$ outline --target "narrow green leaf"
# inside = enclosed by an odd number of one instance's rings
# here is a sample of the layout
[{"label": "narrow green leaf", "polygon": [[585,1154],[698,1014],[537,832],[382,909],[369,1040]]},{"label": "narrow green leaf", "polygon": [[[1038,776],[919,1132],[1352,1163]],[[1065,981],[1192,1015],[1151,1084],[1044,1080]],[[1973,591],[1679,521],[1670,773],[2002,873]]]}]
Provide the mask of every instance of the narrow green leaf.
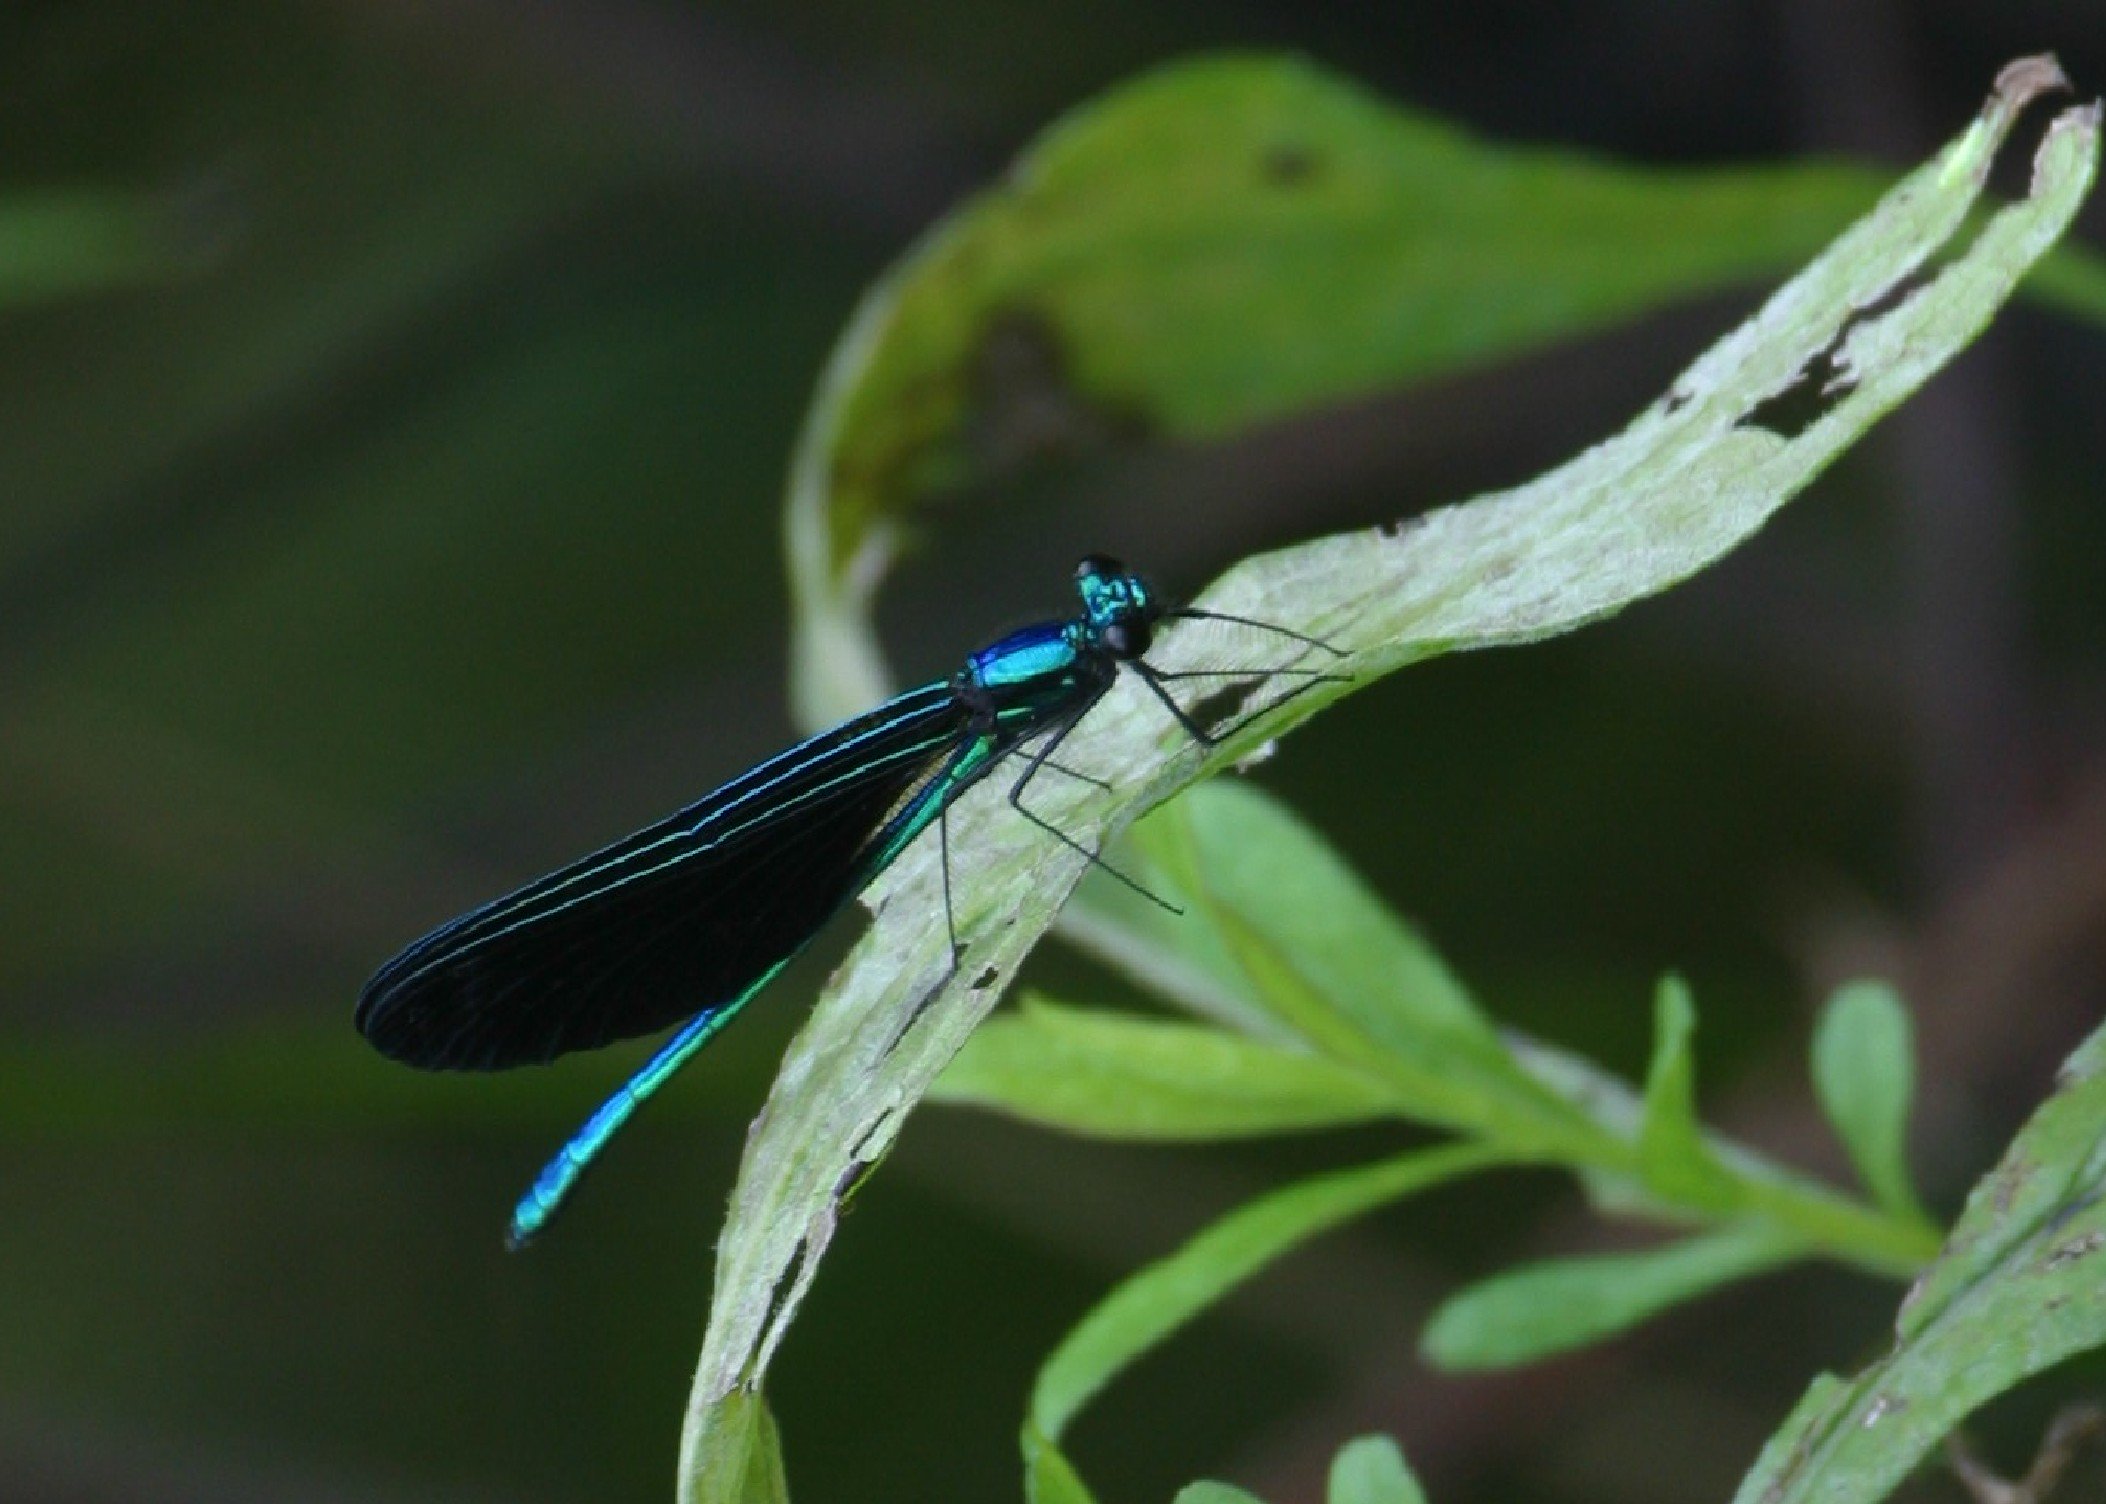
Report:
[{"label": "narrow green leaf", "polygon": [[1032,995],[1013,1016],[992,1018],[974,1034],[931,1089],[932,1100],[997,1108],[1045,1126],[1111,1138],[1162,1141],[1210,1140],[1343,1125],[1394,1115],[1394,1106],[1380,1083],[1311,1054],[1252,1041],[1211,1026],[1066,1007]]},{"label": "narrow green leaf", "polygon": [[1280,803],[1245,785],[1221,780],[1135,824],[1125,849],[1137,853],[1145,870],[1203,912],[1178,916],[1177,936],[1196,931],[1217,941],[1256,999],[1305,1036],[1348,1034],[1405,1053],[1470,1054],[1504,1067],[1506,1060],[1491,1024],[1429,945],[1359,878],[1322,836]]},{"label": "narrow green leaf", "polygon": [[1068,1459],[1033,1425],[1027,1422],[1023,1429],[1021,1440],[1024,1460],[1026,1504],[1095,1504],[1094,1497]]},{"label": "narrow green leaf", "polygon": [[1680,977],[1664,976],[1656,992],[1654,1051],[1648,1073],[1639,1141],[1642,1174],[1648,1189],[1669,1203],[1711,1211],[1729,1211],[1739,1200],[1738,1182],[1719,1163],[1704,1139],[1695,1104],[1695,1070],[1692,1041],[1695,1024],[1694,1006]]},{"label": "narrow green leaf", "polygon": [[[1367,683],[1438,652],[1525,641],[1572,629],[1668,587],[1737,546],[1869,426],[1969,343],[2067,224],[2092,182],[2098,123],[2084,108],[2066,108],[2045,130],[2027,198],[1994,211],[1975,233],[1955,242],[2017,111],[2058,77],[2038,66],[2012,71],[1980,120],[1698,361],[1627,429],[1524,487],[1428,514],[1404,529],[1367,529],[1244,561],[1195,600],[1203,608],[1276,623],[1338,643],[1349,684],[1327,683],[1263,714],[1218,746],[1198,749],[1139,686],[1123,681],[1069,736],[1061,755],[1079,767],[1122,770],[1111,787],[1049,779],[1036,813],[1086,846],[1109,840],[1139,815]],[[749,1137],[718,1253],[715,1293],[686,1418],[690,1454],[707,1445],[723,1397],[762,1376],[809,1286],[835,1228],[837,1196],[890,1147],[907,1113],[990,1008],[1087,865],[1015,818],[998,787],[980,785],[949,811],[950,868],[962,956],[952,952],[938,842],[917,842],[864,897],[875,916],[793,1042],[761,1120]],[[1169,672],[1212,656],[1210,624],[1183,622],[1160,633],[1150,660]],[[1809,372],[1843,372],[1848,381],[1821,380],[1822,411],[1806,424],[1772,428],[1772,398],[1805,389]],[[1943,251],[1952,253],[1925,284],[1904,281]]]},{"label": "narrow green leaf", "polygon": [[778,1429],[764,1398],[757,1389],[739,1389],[719,1405],[719,1420],[709,1447],[698,1449],[683,1445],[677,1496],[682,1504],[789,1504]]},{"label": "narrow green leaf", "polygon": [[[1155,932],[1158,946],[1182,951],[1191,970],[1214,978],[1263,1019],[1259,1033],[1286,1036],[1353,1072],[1383,1082],[1394,1111],[1440,1126],[1492,1134],[1516,1146],[1566,1145],[1586,1127],[1514,1062],[1490,1024],[1431,948],[1305,823],[1259,789],[1218,779],[1139,822],[1118,852],[1137,878],[1185,911]],[[1136,897],[1110,898],[1110,883],[1094,889],[1136,919]]]},{"label": "narrow green leaf", "polygon": [[1420,1348],[1431,1363],[1456,1371],[1509,1367],[1565,1352],[1627,1329],[1668,1308],[1721,1285],[1802,1257],[1805,1245],[1763,1228],[1734,1227],[1644,1252],[1581,1256],[1546,1261],[1501,1273],[1462,1290],[1442,1304],[1424,1331]]},{"label": "narrow green leaf", "polygon": [[[1707,1144],[1721,1167],[1738,1183],[1749,1213],[1823,1254],[1881,1275],[1913,1277],[1936,1252],[1941,1234],[1920,1220],[1894,1218],[1731,1142]],[[1530,1073],[1624,1142],[1635,1138],[1643,1118],[1644,1100],[1624,1082],[1578,1056],[1512,1030],[1505,1041]],[[1668,1204],[1635,1174],[1615,1165],[1583,1169],[1579,1176],[1592,1204],[1608,1215],[1666,1218],[1688,1215],[1687,1204]]]},{"label": "narrow green leaf", "polygon": [[1913,1092],[1914,1061],[1911,1023],[1905,1006],[1890,985],[1863,980],[1838,989],[1823,1012],[1813,1040],[1813,1077],[1821,1106],[1841,1138],[1860,1176],[1877,1201],[1896,1215],[1924,1221],[1906,1163],[1906,1128]]},{"label": "narrow green leaf", "polygon": [[1335,1456],[1328,1477],[1326,1504],[1427,1504],[1426,1497],[1396,1442],[1387,1436],[1371,1435],[1348,1442]]},{"label": "narrow green leaf", "polygon": [[1373,1208],[1502,1162],[1501,1157],[1473,1146],[1417,1151],[1365,1167],[1325,1174],[1265,1195],[1227,1215],[1172,1254],[1124,1280],[1074,1327],[1040,1368],[1029,1406],[1030,1423],[1043,1435],[1056,1440],[1083,1405],[1124,1368],[1214,1302],[1293,1247]]},{"label": "narrow green leaf", "polygon": [[1890,1354],[1850,1380],[1818,1379],[1763,1452],[1735,1497],[1738,1504],[1867,1504],[1884,1499],[1932,1448],[1985,1402],[2068,1357],[2106,1346],[2106,1028],[2084,1042],[2063,1069],[2059,1088],[2014,1139],[1995,1171],[1977,1184],[1939,1259],[1917,1283],[1897,1315],[1895,1345]]},{"label": "narrow green leaf", "polygon": [[1215,1481],[1200,1481],[1185,1486],[1175,1495],[1174,1504],[1266,1504],[1263,1500],[1248,1492],[1232,1485]]}]

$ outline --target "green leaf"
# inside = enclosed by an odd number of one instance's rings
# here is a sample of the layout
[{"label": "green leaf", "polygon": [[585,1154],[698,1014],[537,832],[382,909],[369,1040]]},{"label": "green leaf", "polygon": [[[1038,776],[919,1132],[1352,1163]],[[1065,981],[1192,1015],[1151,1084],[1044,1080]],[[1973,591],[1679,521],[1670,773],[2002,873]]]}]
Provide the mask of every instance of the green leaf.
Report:
[{"label": "green leaf", "polygon": [[1025,1504],[1094,1504],[1094,1498],[1070,1462],[1037,1428],[1027,1422],[1021,1435],[1025,1469]]},{"label": "green leaf", "polygon": [[1648,1189],[1667,1202],[1714,1212],[1730,1210],[1739,1202],[1739,1187],[1705,1143],[1695,1104],[1695,1072],[1692,1043],[1696,1015],[1685,984],[1676,976],[1663,977],[1656,994],[1654,1051],[1648,1073],[1639,1141],[1642,1174]]},{"label": "green leaf", "polygon": [[1426,1327],[1420,1348],[1428,1360],[1446,1369],[1461,1371],[1509,1367],[1565,1352],[1627,1329],[1668,1308],[1721,1285],[1783,1264],[1803,1255],[1806,1245],[1763,1228],[1734,1227],[1645,1252],[1582,1256],[1545,1261],[1496,1275],[1469,1287],[1445,1301]]},{"label": "green leaf", "polygon": [[187,260],[176,248],[167,209],[144,196],[104,190],[55,190],[32,194],[17,191],[0,201],[0,309],[31,304],[167,276]]},{"label": "green leaf", "polygon": [[1043,1436],[1057,1439],[1080,1408],[1120,1371],[1211,1304],[1290,1249],[1354,1217],[1437,1184],[1500,1164],[1502,1157],[1474,1146],[1421,1150],[1364,1167],[1325,1174],[1258,1198],[1215,1223],[1174,1253],[1126,1279],[1084,1317],[1041,1366],[1030,1401],[1029,1421]]},{"label": "green leaf", "polygon": [[1573,151],[1488,144],[1294,57],[1228,56],[1175,63],[1112,90],[1045,132],[1001,180],[933,230],[869,292],[839,344],[799,444],[789,510],[798,704],[812,724],[824,724],[881,696],[885,678],[867,627],[868,599],[917,514],[938,496],[1047,452],[1071,452],[1137,433],[1164,440],[1199,440],[1329,402],[1474,365],[1610,323],[1662,303],[1788,270],[1876,199],[1878,180],[1858,168],[1827,164],[1675,172],[1629,168]]},{"label": "green leaf", "polygon": [[[1721,1167],[1737,1182],[1748,1213],[1808,1247],[1875,1273],[1912,1278],[1935,1253],[1941,1239],[1938,1230],[1917,1219],[1898,1219],[1729,1142],[1706,1144]],[[1627,1084],[1580,1057],[1514,1030],[1507,1033],[1505,1041],[1531,1075],[1624,1140],[1636,1139],[1645,1103]],[[1635,1174],[1613,1165],[1583,1168],[1579,1176],[1592,1204],[1609,1216],[1687,1217],[1689,1206],[1666,1203]]]},{"label": "green leaf", "polygon": [[1263,1500],[1244,1490],[1231,1485],[1215,1481],[1200,1481],[1185,1486],[1175,1495],[1174,1504],[1266,1504]]},{"label": "green leaf", "polygon": [[[1339,1054],[1358,1053],[1366,1042],[1413,1054],[1432,1047],[1481,1057],[1503,1067],[1506,1059],[1491,1024],[1427,943],[1355,874],[1324,838],[1278,801],[1235,782],[1217,781],[1136,824],[1121,851],[1133,854],[1145,882],[1156,879],[1193,911],[1175,915],[1149,905],[1172,922],[1167,931],[1218,971],[1234,970],[1247,997],[1299,1036],[1321,1045],[1327,1038],[1341,1041]],[[1129,902],[1146,902],[1125,889]]]},{"label": "green leaf", "polygon": [[2028,278],[2025,291],[2033,300],[2095,324],[2106,324],[2106,262],[2080,244],[2060,246],[2041,262],[2034,274]]},{"label": "green leaf", "polygon": [[718,1422],[710,1446],[698,1449],[683,1445],[677,1494],[682,1504],[789,1504],[778,1429],[763,1396],[755,1389],[741,1389],[728,1396],[718,1408]]},{"label": "green leaf", "polygon": [[[2056,79],[2038,66],[2012,72],[1981,118],[1694,365],[1626,430],[1518,489],[1428,514],[1407,528],[1363,530],[1244,561],[1196,599],[1197,607],[1278,623],[1339,643],[1351,685],[1328,683],[1264,713],[1216,747],[1199,748],[1138,685],[1122,683],[1068,736],[1061,757],[1079,767],[1123,770],[1113,787],[1046,779],[1036,813],[1085,845],[1107,841],[1145,811],[1387,672],[1443,651],[1526,641],[1572,629],[1672,585],[1742,542],[1855,438],[1969,342],[2068,223],[2093,177],[2098,128],[2087,110],[2064,109],[2042,136],[2028,198],[2001,208],[1955,245],[2015,113]],[[723,1397],[761,1377],[815,1275],[835,1227],[837,1196],[888,1150],[907,1113],[990,1008],[1082,874],[1081,858],[1018,821],[999,788],[982,783],[948,811],[950,870],[961,953],[952,952],[938,842],[916,842],[864,896],[875,916],[790,1047],[762,1118],[749,1137],[718,1251],[714,1299],[687,1413],[689,1454],[707,1447]],[[1821,376],[1823,412],[1783,433],[1769,427],[1770,400],[1832,370],[1848,374],[1841,386]],[[1211,624],[1183,621],[1161,631],[1150,661],[1172,672],[1207,654]],[[1945,250],[1951,258],[1907,296],[1896,295],[1913,271]]]},{"label": "green leaf", "polygon": [[2106,1346],[2106,1028],[2084,1042],[2063,1069],[2058,1090],[2019,1133],[1994,1171],[1976,1186],[1941,1255],[1900,1308],[1893,1351],[1853,1379],[1819,1378],[1769,1444],[1735,1496],[1739,1504],[1868,1504],[1885,1498],[1931,1449],[1986,1401],[2070,1356]]},{"label": "green leaf", "polygon": [[1014,1016],[992,1018],[972,1036],[930,1091],[932,1100],[997,1108],[1050,1127],[1111,1138],[1162,1141],[1210,1140],[1352,1124],[1392,1115],[1395,1109],[1380,1083],[1316,1056],[1242,1038],[1210,1026],[1066,1007],[1033,995]]},{"label": "green leaf", "polygon": [[1913,1045],[1910,1018],[1896,991],[1882,982],[1862,981],[1839,988],[1823,1012],[1813,1040],[1813,1078],[1822,1108],[1839,1134],[1860,1176],[1877,1201],[1898,1216],[1924,1220],[1906,1164],[1906,1128],[1913,1092]]},{"label": "green leaf", "polygon": [[1220,779],[1140,821],[1116,854],[1137,880],[1185,912],[1173,916],[1109,881],[1094,887],[1098,928],[1131,934],[1134,923],[1150,926],[1151,950],[1180,952],[1187,970],[1214,979],[1218,993],[1235,999],[1234,1016],[1265,1038],[1284,1037],[1357,1075],[1382,1082],[1394,1112],[1441,1126],[1496,1133],[1512,1146],[1567,1145],[1588,1128],[1516,1065],[1491,1026],[1432,950],[1300,819],[1261,791]]},{"label": "green leaf", "polygon": [[1335,1456],[1329,1474],[1325,1504],[1426,1504],[1426,1497],[1394,1440],[1386,1436],[1372,1435],[1349,1441]]}]

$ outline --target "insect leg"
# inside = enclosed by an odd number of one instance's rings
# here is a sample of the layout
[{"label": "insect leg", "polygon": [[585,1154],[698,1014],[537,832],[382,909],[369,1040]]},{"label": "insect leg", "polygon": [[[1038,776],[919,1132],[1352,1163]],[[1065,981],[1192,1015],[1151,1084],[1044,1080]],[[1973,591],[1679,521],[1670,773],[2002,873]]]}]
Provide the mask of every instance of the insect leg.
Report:
[{"label": "insect leg", "polygon": [[957,936],[953,901],[948,836],[947,805],[940,808],[938,813],[940,861],[944,904],[951,957],[951,969],[956,971],[964,950]]},{"label": "insect leg", "polygon": [[[1203,747],[1212,748],[1231,738],[1259,717],[1326,682],[1348,682],[1348,676],[1312,672],[1285,692],[1246,714],[1218,732],[1209,732],[1199,725],[1176,701],[1166,687],[1166,681],[1183,678],[1216,676],[1209,670],[1165,674],[1136,659],[1129,665],[1190,736]],[[1249,671],[1255,675],[1268,677],[1288,670]]]},{"label": "insect leg", "polygon": [[1023,793],[1041,769],[1052,765],[1051,754],[1074,728],[1090,706],[1086,704],[1062,720],[1047,734],[1044,742],[1029,753],[1025,768],[1010,788],[1007,801],[1024,818],[1136,893],[1169,912],[1179,914],[1183,911],[1104,860],[1099,853],[1087,847],[1026,806],[1022,799]]},{"label": "insect leg", "polygon": [[1245,626],[1274,633],[1322,650],[1336,657],[1346,657],[1345,651],[1322,639],[1271,623],[1230,614],[1191,608],[1180,608],[1163,611],[1164,618],[1213,621]]}]

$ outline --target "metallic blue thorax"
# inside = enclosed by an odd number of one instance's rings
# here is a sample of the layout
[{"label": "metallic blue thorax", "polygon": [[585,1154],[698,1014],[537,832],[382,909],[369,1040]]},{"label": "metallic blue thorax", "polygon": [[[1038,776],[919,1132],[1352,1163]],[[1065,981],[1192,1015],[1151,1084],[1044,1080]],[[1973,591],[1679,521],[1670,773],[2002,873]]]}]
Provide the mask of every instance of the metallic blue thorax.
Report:
[{"label": "metallic blue thorax", "polygon": [[1062,682],[1071,674],[1078,656],[1075,628],[1070,623],[1047,622],[1024,628],[968,656],[965,675],[973,685],[996,692],[1053,680]]}]

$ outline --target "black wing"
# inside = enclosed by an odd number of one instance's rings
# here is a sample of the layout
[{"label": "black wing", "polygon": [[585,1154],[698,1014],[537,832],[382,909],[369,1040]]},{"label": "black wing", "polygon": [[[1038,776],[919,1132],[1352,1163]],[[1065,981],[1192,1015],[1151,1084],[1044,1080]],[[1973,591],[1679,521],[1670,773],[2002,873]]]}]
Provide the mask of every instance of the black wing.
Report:
[{"label": "black wing", "polygon": [[649,1033],[739,1000],[756,981],[799,948],[872,877],[873,841],[957,744],[969,717],[944,683],[908,693],[792,748],[666,819],[437,928],[382,967],[363,988],[356,1013],[357,1028],[382,1054],[422,1068],[484,1070],[527,1064]]}]

